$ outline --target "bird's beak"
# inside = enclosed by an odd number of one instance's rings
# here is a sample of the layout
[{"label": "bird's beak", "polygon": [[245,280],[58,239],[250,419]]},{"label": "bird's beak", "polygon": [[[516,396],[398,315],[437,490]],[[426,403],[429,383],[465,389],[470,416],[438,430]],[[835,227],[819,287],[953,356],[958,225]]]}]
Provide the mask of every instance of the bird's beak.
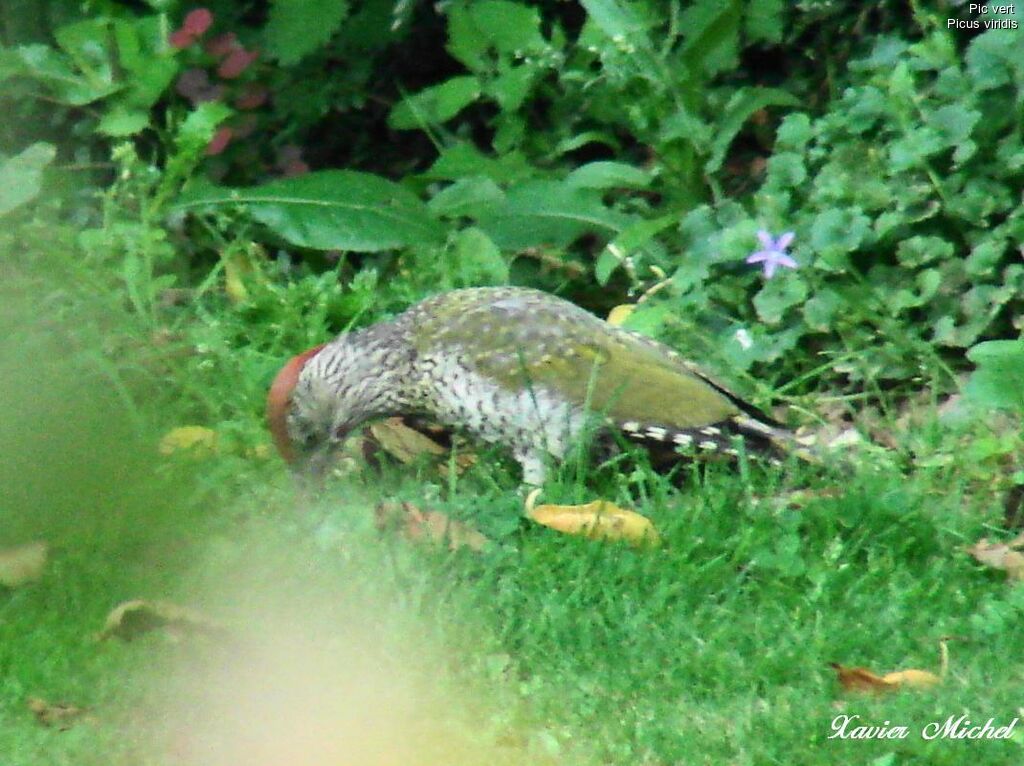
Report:
[{"label": "bird's beak", "polygon": [[297,459],[291,463],[292,474],[301,491],[305,494],[316,496],[322,493],[333,468],[337,465],[342,439],[331,443]]}]

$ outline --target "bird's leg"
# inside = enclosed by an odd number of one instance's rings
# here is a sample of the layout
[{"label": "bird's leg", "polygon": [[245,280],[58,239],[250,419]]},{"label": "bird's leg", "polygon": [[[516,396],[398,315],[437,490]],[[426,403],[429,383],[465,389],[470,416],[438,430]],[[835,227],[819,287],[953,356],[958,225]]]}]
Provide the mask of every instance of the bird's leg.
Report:
[{"label": "bird's leg", "polygon": [[544,456],[535,450],[522,449],[514,451],[514,456],[522,469],[522,483],[527,486],[527,490],[542,487],[545,480],[547,471]]}]

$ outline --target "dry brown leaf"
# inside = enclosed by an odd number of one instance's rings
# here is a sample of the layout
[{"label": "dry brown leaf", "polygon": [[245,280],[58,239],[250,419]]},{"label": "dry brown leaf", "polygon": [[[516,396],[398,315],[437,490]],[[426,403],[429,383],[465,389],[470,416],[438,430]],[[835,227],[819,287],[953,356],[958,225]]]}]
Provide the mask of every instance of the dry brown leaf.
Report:
[{"label": "dry brown leaf", "polygon": [[153,630],[162,629],[167,631],[174,637],[199,634],[204,635],[225,635],[227,631],[224,625],[194,610],[163,601],[152,601],[137,599],[121,603],[109,613],[103,629],[97,637],[102,640],[116,637],[128,641]]},{"label": "dry brown leaf", "polygon": [[48,556],[48,546],[45,542],[37,541],[8,549],[0,550],[0,586],[14,588],[39,579],[42,575]]},{"label": "dry brown leaf", "polygon": [[49,703],[38,697],[29,697],[26,702],[27,707],[33,714],[38,722],[43,726],[56,728],[62,731],[69,729],[75,722],[87,713],[87,709],[75,706],[65,702]]},{"label": "dry brown leaf", "polygon": [[838,680],[843,689],[849,691],[882,693],[896,690],[900,686],[888,680],[884,677],[880,676],[865,668],[855,667],[846,667],[834,662],[828,665],[836,672]]},{"label": "dry brown leaf", "polygon": [[423,510],[408,502],[395,503],[381,502],[375,508],[375,522],[378,529],[382,530],[397,529],[401,535],[410,540],[437,543],[446,543],[449,549],[453,551],[466,547],[479,552],[490,542],[488,538],[465,523],[454,520],[445,514],[431,510]]},{"label": "dry brown leaf", "polygon": [[591,539],[612,540],[625,540],[634,544],[658,544],[661,540],[651,520],[636,512],[621,508],[608,501],[598,500],[579,505],[533,505],[540,490],[534,490],[526,500],[526,513],[531,519],[540,524],[567,534],[586,536]]},{"label": "dry brown leaf", "polygon": [[964,549],[967,553],[980,563],[986,566],[1007,572],[1007,580],[1016,581],[1024,580],[1024,555],[1015,549],[1024,547],[1024,534],[1007,543],[992,543],[986,538],[982,538],[973,545]]},{"label": "dry brown leaf", "polygon": [[200,426],[181,426],[170,430],[162,438],[159,445],[159,452],[164,455],[169,455],[176,452],[187,451],[205,454],[216,450],[217,442],[217,434],[211,429]]},{"label": "dry brown leaf", "polygon": [[438,456],[446,454],[447,450],[443,446],[421,432],[406,425],[401,417],[392,417],[380,422],[372,424],[369,428],[371,435],[384,450],[403,463],[410,464],[424,454]]},{"label": "dry brown leaf", "polygon": [[829,666],[836,671],[840,685],[847,691],[885,693],[903,689],[925,690],[940,684],[948,671],[949,663],[948,641],[957,640],[958,636],[945,636],[939,639],[940,661],[939,674],[913,668],[890,672],[881,676],[865,668],[856,667],[852,668],[831,662]]},{"label": "dry brown leaf", "polygon": [[886,682],[892,684],[898,687],[906,687],[918,689],[928,689],[940,684],[942,679],[937,675],[931,672],[917,669],[905,669],[905,670],[890,672],[881,678]]}]

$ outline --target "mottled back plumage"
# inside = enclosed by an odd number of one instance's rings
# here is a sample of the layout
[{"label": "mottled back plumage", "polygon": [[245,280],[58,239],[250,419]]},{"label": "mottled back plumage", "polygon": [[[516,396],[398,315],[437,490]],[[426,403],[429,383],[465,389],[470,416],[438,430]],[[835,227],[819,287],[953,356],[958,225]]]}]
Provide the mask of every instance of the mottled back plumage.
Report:
[{"label": "mottled back plumage", "polygon": [[543,480],[546,453],[560,458],[592,418],[636,441],[676,445],[696,451],[732,451],[735,437],[744,437],[753,451],[770,449],[790,438],[784,430],[664,345],[601,320],[567,301],[532,289],[506,287],[458,290],[427,299],[390,321],[344,335],[282,371],[268,402],[268,417],[275,434],[287,433],[299,452],[314,458],[366,419],[399,414],[420,414],[488,441],[507,445],[522,465],[526,482],[538,484]]}]

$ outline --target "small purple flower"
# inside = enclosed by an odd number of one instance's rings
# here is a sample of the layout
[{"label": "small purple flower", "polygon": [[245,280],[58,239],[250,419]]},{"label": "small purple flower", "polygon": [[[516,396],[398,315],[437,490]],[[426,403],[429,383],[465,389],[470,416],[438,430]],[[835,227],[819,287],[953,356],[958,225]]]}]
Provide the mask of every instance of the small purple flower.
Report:
[{"label": "small purple flower", "polygon": [[746,264],[763,264],[765,279],[772,279],[778,267],[782,266],[794,269],[798,268],[798,264],[786,251],[796,235],[792,232],[785,232],[775,240],[768,231],[762,229],[756,233],[763,249],[756,251],[746,259]]}]

